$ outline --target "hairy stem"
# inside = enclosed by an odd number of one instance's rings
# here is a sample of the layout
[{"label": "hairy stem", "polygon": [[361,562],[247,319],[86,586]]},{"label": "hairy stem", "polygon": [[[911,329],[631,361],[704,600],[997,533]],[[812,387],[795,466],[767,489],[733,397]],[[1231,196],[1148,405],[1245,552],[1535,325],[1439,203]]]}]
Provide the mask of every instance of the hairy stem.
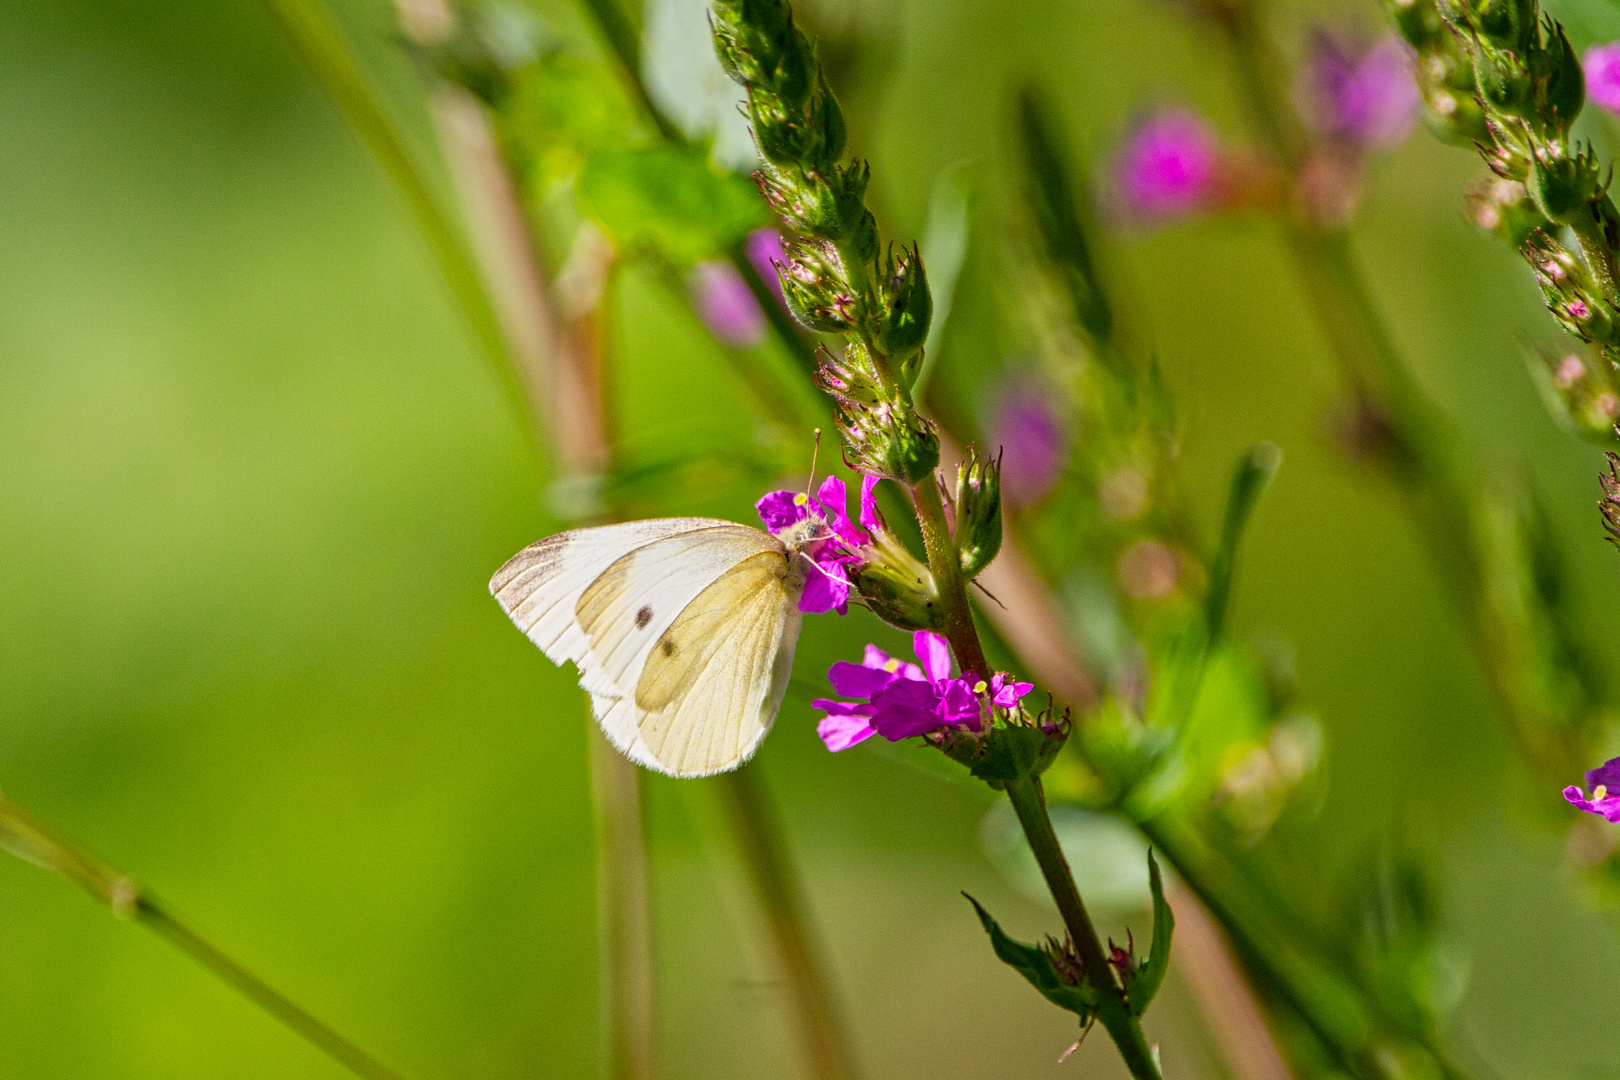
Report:
[{"label": "hairy stem", "polygon": [[1158,1067],[1136,1017],[1132,1015],[1115,980],[1104,949],[1075,884],[1070,867],[1055,835],[1038,778],[1024,777],[1006,784],[1007,793],[1082,964],[1084,976],[1098,996],[1097,1017],[1111,1036],[1132,1076],[1139,1080],[1161,1080]]},{"label": "hairy stem", "polygon": [[265,982],[164,907],[137,882],[104,863],[68,839],[45,826],[0,795],[0,848],[71,879],[120,918],[134,919],[169,941],[291,1030],[356,1075],[367,1080],[400,1080],[399,1075]]}]

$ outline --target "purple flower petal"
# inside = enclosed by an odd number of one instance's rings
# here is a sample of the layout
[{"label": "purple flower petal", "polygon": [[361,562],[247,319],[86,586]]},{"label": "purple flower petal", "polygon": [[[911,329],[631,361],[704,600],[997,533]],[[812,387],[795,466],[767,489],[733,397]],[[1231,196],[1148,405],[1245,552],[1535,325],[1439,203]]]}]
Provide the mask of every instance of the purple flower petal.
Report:
[{"label": "purple flower petal", "polygon": [[1012,708],[1022,698],[1034,689],[1032,683],[1014,681],[1008,673],[998,672],[990,679],[989,688],[993,704],[1002,708]]},{"label": "purple flower petal", "polygon": [[1016,379],[1012,388],[1003,395],[993,409],[987,424],[989,446],[999,447],[1002,470],[1002,495],[1008,505],[1019,508],[1035,504],[1048,492],[1062,472],[1067,456],[1067,437],[1052,405],[1051,395],[1030,382]]},{"label": "purple flower petal", "polygon": [[1611,112],[1620,112],[1620,42],[1590,47],[1583,59],[1583,64],[1587,95],[1592,102]]},{"label": "purple flower petal", "polygon": [[1396,35],[1388,34],[1363,51],[1352,48],[1322,30],[1312,36],[1309,59],[1301,71],[1298,98],[1301,111],[1316,129],[1366,148],[1390,147],[1403,141],[1414,127],[1421,98],[1412,73],[1412,52]]},{"label": "purple flower petal", "polygon": [[782,289],[774,264],[786,261],[786,256],[781,236],[775,229],[767,227],[756,230],[745,239],[745,253],[757,272],[777,297],[778,301],[782,301]]},{"label": "purple flower petal", "polygon": [[734,348],[749,348],[763,343],[766,332],[765,318],[752,292],[731,264],[723,261],[702,262],[693,267],[688,280],[689,294],[694,307],[713,335],[723,343]]},{"label": "purple flower petal", "polygon": [[833,559],[819,559],[811,558],[811,566],[798,606],[801,613],[816,614],[834,611],[841,615],[846,614],[851,587],[843,563]]},{"label": "purple flower petal", "polygon": [[858,744],[878,733],[863,717],[852,715],[829,715],[817,725],[816,730],[829,751],[837,752]]},{"label": "purple flower petal", "polygon": [[925,677],[920,667],[915,664],[901,662],[892,658],[874,645],[867,644],[862,666],[893,673],[912,681],[924,681]]},{"label": "purple flower petal", "polygon": [[828,679],[837,694],[847,697],[868,698],[902,676],[881,667],[875,668],[839,660],[828,670]]},{"label": "purple flower petal", "polygon": [[939,634],[927,631],[919,631],[914,634],[913,647],[930,681],[938,681],[949,678],[951,667],[950,651],[947,640]]},{"label": "purple flower petal", "polygon": [[1156,114],[1137,126],[1127,139],[1115,164],[1116,182],[1128,212],[1146,218],[1167,218],[1184,216],[1197,210],[1209,198],[1216,176],[1220,150],[1215,137],[1201,116],[1185,110],[1170,110]]},{"label": "purple flower petal", "polygon": [[873,533],[886,531],[886,524],[876,504],[875,490],[880,478],[863,474],[860,499],[859,520],[863,527]]},{"label": "purple flower petal", "polygon": [[1620,758],[1613,758],[1602,765],[1586,773],[1586,783],[1589,788],[1595,788],[1601,785],[1620,794]]},{"label": "purple flower petal", "polygon": [[786,491],[776,491],[768,494],[755,503],[755,507],[768,532],[779,532],[807,518],[810,512],[808,497],[803,494]]},{"label": "purple flower petal", "polygon": [[934,709],[896,703],[881,708],[871,717],[870,724],[875,731],[891,742],[897,742],[935,730],[942,726]]},{"label": "purple flower petal", "polygon": [[840,538],[850,550],[870,544],[870,538],[854,526],[847,514],[847,490],[843,480],[835,476],[828,476],[817,491],[817,500],[823,509],[823,515],[834,534]]}]

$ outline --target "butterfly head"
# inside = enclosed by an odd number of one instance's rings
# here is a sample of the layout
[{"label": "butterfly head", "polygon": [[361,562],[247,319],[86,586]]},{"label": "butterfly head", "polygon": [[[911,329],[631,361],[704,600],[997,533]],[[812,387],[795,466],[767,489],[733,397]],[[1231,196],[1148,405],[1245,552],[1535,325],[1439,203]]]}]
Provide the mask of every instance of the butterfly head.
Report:
[{"label": "butterfly head", "polygon": [[806,515],[775,534],[791,551],[796,554],[815,542],[833,536],[833,530],[823,516],[817,503],[804,493],[794,495],[793,504],[806,511]]}]

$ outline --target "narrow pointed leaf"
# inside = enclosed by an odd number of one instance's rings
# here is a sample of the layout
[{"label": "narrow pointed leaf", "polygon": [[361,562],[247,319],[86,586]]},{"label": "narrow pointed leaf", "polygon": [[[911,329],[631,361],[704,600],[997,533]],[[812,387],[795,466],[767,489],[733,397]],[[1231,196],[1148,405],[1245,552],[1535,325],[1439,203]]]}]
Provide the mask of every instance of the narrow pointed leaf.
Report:
[{"label": "narrow pointed leaf", "polygon": [[1128,1005],[1135,1015],[1142,1015],[1158,991],[1168,970],[1174,919],[1170,906],[1164,897],[1161,873],[1150,848],[1148,854],[1149,872],[1153,906],[1153,926],[1151,947],[1148,957],[1128,981]]},{"label": "narrow pointed leaf", "polygon": [[989,935],[997,957],[1016,970],[1049,1001],[1078,1016],[1082,1024],[1088,1022],[1094,1013],[1097,1001],[1095,992],[1088,984],[1072,985],[1063,980],[1049,957],[1036,947],[1013,939],[1003,931],[995,920],[972,896],[963,893],[974,907],[982,924]]}]

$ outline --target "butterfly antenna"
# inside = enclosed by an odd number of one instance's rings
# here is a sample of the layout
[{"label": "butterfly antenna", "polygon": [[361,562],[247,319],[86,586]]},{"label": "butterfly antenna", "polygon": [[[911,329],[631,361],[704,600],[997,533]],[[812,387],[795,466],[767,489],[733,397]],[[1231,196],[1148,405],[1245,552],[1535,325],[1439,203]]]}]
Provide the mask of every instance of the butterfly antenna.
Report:
[{"label": "butterfly antenna", "polygon": [[807,483],[806,496],[810,496],[813,492],[821,435],[821,428],[816,428],[813,432],[813,441],[812,463],[809,480]]}]

